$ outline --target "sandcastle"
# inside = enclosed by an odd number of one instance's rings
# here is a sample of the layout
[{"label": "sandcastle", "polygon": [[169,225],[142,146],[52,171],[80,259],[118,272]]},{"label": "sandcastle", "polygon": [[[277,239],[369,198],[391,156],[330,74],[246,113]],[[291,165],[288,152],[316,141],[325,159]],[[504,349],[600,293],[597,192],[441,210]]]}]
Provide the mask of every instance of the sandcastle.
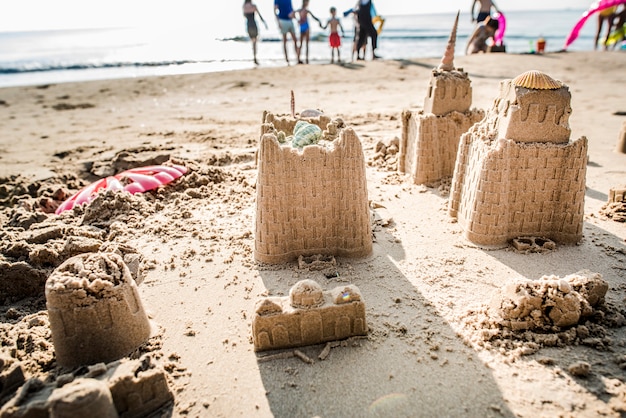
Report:
[{"label": "sandcastle", "polygon": [[4,418],[43,417],[82,417],[87,416],[133,418],[152,416],[164,416],[161,412],[168,409],[175,398],[169,388],[165,371],[154,363],[149,355],[145,355],[138,359],[124,359],[106,364],[101,363],[79,368],[74,372],[59,376],[56,381],[44,383],[37,379],[29,379],[23,387],[0,408],[0,415]]},{"label": "sandcastle", "polygon": [[574,142],[569,139],[571,131],[568,122],[571,111],[570,104],[571,95],[567,86],[541,72],[530,71],[510,80],[501,81],[499,94],[484,119],[461,137],[449,199],[449,214],[457,219],[467,239],[476,244],[484,246],[505,246],[512,238],[528,236],[544,237],[559,243],[576,243],[582,238],[587,154],[587,140],[584,136]]},{"label": "sandcastle", "polygon": [[294,117],[276,117],[272,113],[264,112],[258,160],[257,199],[255,245],[255,260],[266,263],[281,263],[316,254],[352,257],[362,257],[370,254],[372,250],[372,241],[363,150],[359,139],[353,129],[344,127],[340,119],[332,120],[324,115],[307,118],[307,122],[319,129],[321,138],[330,139],[323,144],[304,145],[300,148],[281,144],[278,139],[292,134],[298,122]]},{"label": "sandcastle", "polygon": [[611,188],[609,191],[607,203],[602,207],[600,212],[606,216],[618,222],[626,222],[626,185],[622,185],[620,186]]},{"label": "sandcastle", "polygon": [[404,110],[402,116],[402,138],[400,144],[398,170],[409,175],[415,184],[432,184],[453,175],[460,136],[484,117],[484,111],[476,109],[469,110],[472,103],[472,93],[471,82],[466,72],[461,68],[455,68],[453,61],[459,15],[458,14],[444,55],[439,66],[432,71],[423,111]]},{"label": "sandcastle", "polygon": [[252,327],[254,350],[258,351],[318,344],[350,337],[367,335],[367,327],[365,315],[365,306],[358,288],[352,284],[335,288],[330,291],[323,291],[320,285],[312,280],[302,280],[294,285],[290,290],[288,297],[268,297],[257,302]]},{"label": "sandcastle", "polygon": [[70,258],[58,267],[46,281],[45,292],[53,343],[58,365],[69,367],[73,367],[117,360],[129,354],[149,338],[151,331],[151,325],[144,310],[137,288],[128,268],[120,256],[114,253],[87,253]]}]

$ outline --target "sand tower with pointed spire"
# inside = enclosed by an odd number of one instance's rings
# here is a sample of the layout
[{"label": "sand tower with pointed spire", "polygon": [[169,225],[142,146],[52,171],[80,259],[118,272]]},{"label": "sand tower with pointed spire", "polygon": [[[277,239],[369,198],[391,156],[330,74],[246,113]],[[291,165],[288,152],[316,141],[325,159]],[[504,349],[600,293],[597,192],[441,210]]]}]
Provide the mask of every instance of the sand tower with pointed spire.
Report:
[{"label": "sand tower with pointed spire", "polygon": [[499,92],[485,118],[461,137],[449,200],[449,214],[458,220],[466,238],[480,246],[505,246],[511,239],[528,236],[538,236],[548,238],[559,243],[576,243],[582,238],[587,152],[587,139],[583,137],[571,142],[569,123],[571,95],[567,86],[545,74],[537,71],[529,71],[511,80],[501,81]]},{"label": "sand tower with pointed spire", "polygon": [[424,101],[423,111],[404,110],[402,116],[402,136],[399,153],[399,172],[409,174],[415,184],[433,184],[441,180],[452,176],[460,137],[465,132],[474,124],[485,116],[482,110],[470,109],[472,102],[472,92],[471,83],[467,73],[461,68],[454,68],[454,54],[459,15],[458,13],[444,54],[438,67],[433,69],[429,82],[427,95]]},{"label": "sand tower with pointed spire", "polygon": [[[372,250],[372,240],[364,157],[361,142],[352,128],[345,127],[340,119],[333,120],[323,115],[309,118],[279,117],[265,111],[258,157],[257,197],[255,240],[255,258],[258,262],[277,264],[295,260],[300,256],[309,256],[318,254],[348,257],[361,257],[369,255]],[[279,142],[279,137],[292,136],[302,119],[322,129],[324,138],[333,139],[299,147]]]}]

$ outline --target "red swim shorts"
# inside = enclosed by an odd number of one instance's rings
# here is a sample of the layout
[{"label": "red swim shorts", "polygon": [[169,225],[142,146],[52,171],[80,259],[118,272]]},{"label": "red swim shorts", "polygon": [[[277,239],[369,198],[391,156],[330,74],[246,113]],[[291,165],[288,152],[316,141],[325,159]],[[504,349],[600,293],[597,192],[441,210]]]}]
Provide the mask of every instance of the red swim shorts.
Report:
[{"label": "red swim shorts", "polygon": [[330,46],[334,48],[337,48],[341,46],[341,39],[338,33],[331,33],[329,38]]}]

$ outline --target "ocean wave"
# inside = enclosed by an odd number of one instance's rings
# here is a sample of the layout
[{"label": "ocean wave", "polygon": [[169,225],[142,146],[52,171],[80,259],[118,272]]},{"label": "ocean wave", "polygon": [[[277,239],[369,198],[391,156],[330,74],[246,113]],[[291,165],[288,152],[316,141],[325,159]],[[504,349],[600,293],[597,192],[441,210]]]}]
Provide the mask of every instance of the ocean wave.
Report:
[{"label": "ocean wave", "polygon": [[120,62],[98,63],[45,64],[39,63],[25,63],[20,65],[6,66],[0,66],[0,74],[12,74],[57,71],[84,70],[96,69],[144,67],[158,67],[177,66],[191,64],[208,64],[221,61],[219,60],[163,60],[165,61],[143,62]]}]

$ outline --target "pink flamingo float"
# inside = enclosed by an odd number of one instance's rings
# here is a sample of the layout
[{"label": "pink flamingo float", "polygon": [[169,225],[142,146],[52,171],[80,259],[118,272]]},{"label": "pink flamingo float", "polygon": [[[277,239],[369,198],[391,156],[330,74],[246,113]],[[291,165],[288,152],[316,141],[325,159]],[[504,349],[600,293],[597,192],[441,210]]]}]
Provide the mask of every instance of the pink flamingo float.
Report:
[{"label": "pink flamingo float", "polygon": [[155,189],[163,185],[167,184],[183,175],[188,171],[186,167],[179,165],[165,166],[159,165],[129,169],[118,174],[101,179],[85,187],[66,200],[56,209],[55,214],[59,214],[64,211],[71,209],[75,206],[91,202],[100,190],[124,190],[130,192],[131,194],[140,193]]}]

